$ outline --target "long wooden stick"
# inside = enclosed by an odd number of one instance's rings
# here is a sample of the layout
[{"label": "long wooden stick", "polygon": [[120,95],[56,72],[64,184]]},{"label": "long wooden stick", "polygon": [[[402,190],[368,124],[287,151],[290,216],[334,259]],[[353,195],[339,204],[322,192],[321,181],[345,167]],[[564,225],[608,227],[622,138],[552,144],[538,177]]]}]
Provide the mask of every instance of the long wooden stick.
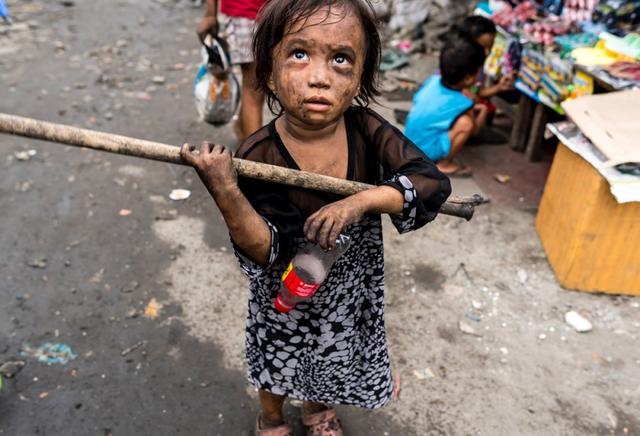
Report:
[{"label": "long wooden stick", "polygon": [[[0,113],[0,133],[5,133],[76,146],[177,164],[187,165],[180,156],[178,147],[171,145],[60,124],[42,121],[8,114]],[[234,158],[234,165],[239,175],[246,177],[347,196],[375,187],[373,185],[290,169],[278,166]],[[481,204],[484,200],[478,195],[470,197],[452,197],[440,208],[439,213],[460,217],[470,221],[474,211],[474,206]]]}]

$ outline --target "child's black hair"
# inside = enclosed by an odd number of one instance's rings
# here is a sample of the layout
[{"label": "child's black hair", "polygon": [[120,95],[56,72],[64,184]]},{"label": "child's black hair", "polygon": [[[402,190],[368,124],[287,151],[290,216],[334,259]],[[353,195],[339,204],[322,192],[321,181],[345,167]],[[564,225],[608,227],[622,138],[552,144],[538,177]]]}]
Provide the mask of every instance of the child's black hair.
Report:
[{"label": "child's black hair", "polygon": [[495,24],[491,19],[478,15],[471,15],[473,16],[468,16],[459,24],[458,29],[459,36],[475,41],[481,36],[485,34],[491,34],[495,35],[497,31]]},{"label": "child's black hair", "polygon": [[439,65],[443,84],[450,87],[458,86],[468,75],[475,75],[484,64],[486,57],[484,50],[478,43],[465,38],[459,38],[455,37],[447,41],[440,54]]},{"label": "child's black hair", "polygon": [[355,99],[358,104],[365,107],[379,95],[378,84],[378,71],[381,54],[381,42],[376,23],[377,19],[369,0],[278,0],[267,2],[259,14],[257,27],[253,40],[253,50],[256,73],[256,87],[265,92],[269,108],[274,114],[282,111],[278,104],[278,99],[268,86],[269,80],[272,72],[274,49],[282,40],[291,25],[297,21],[307,19],[323,8],[333,9],[337,7],[343,7],[347,10],[354,12],[362,24],[366,48],[359,92]]}]

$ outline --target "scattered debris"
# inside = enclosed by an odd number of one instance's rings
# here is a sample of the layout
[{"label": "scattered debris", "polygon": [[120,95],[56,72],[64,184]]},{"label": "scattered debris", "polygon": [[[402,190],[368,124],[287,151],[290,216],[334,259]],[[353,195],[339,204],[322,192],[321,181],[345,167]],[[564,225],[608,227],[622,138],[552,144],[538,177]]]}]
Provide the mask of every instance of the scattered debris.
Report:
[{"label": "scattered debris", "polygon": [[127,216],[131,215],[132,211],[133,210],[127,209],[122,209],[119,211],[119,215],[125,217],[123,216]]},{"label": "scattered debris", "polygon": [[495,180],[502,184],[506,184],[510,182],[510,178],[511,179],[509,175],[501,174],[495,174],[494,176]]},{"label": "scattered debris", "polygon": [[27,265],[34,268],[38,268],[43,269],[47,267],[47,258],[45,257],[41,257],[33,259],[27,263]]},{"label": "scattered debris", "polygon": [[572,327],[578,332],[587,332],[591,331],[593,327],[591,322],[584,317],[576,311],[570,311],[565,314],[565,322]]},{"label": "scattered debris", "polygon": [[145,318],[156,319],[159,315],[159,311],[160,313],[161,306],[157,301],[155,298],[151,298],[145,309],[144,314]]},{"label": "scattered debris", "polygon": [[8,361],[0,365],[0,376],[8,379],[12,378],[20,372],[25,365],[25,361],[21,360],[17,360],[13,361]]},{"label": "scattered debris", "polygon": [[148,93],[144,91],[138,91],[136,92],[125,92],[124,94],[126,97],[133,98],[144,101],[148,101],[152,99],[151,95]]},{"label": "scattered debris", "polygon": [[479,337],[482,336],[471,324],[464,320],[460,320],[458,326],[461,332],[462,332],[466,334]]},{"label": "scattered debris", "polygon": [[159,212],[154,218],[155,220],[160,221],[168,221],[177,219],[178,215],[178,211],[175,209],[169,209],[171,210],[163,211]]},{"label": "scattered debris", "polygon": [[15,191],[24,193],[29,191],[33,185],[33,181],[27,180],[29,181],[20,182],[16,182],[14,189]]},{"label": "scattered debris", "polygon": [[130,283],[122,288],[122,292],[125,293],[131,293],[136,290],[140,286],[139,282],[135,281],[131,281]]},{"label": "scattered debris", "polygon": [[94,283],[100,283],[103,281],[104,273],[104,268],[102,268],[92,276],[89,280],[89,282]]},{"label": "scattered debris", "polygon": [[43,399],[49,396],[49,392],[45,391],[41,393],[40,392],[39,397],[41,399]]},{"label": "scattered debris", "polygon": [[137,318],[139,315],[138,311],[134,308],[129,310],[126,315],[126,318],[130,319]]},{"label": "scattered debris", "polygon": [[528,276],[527,272],[523,269],[519,269],[517,272],[518,277],[519,281],[524,285],[528,278]]},{"label": "scattered debris", "polygon": [[121,351],[121,356],[125,356],[128,354],[145,345],[146,341],[143,340]]},{"label": "scattered debris", "polygon": [[29,150],[22,151],[16,152],[14,154],[15,158],[19,161],[27,161],[29,160],[37,154],[37,152],[34,148]]},{"label": "scattered debris", "polygon": [[422,369],[418,370],[414,370],[413,373],[416,378],[421,381],[430,379],[435,377],[435,375],[431,369],[427,367],[427,368]]},{"label": "scattered debris", "polygon": [[477,323],[481,321],[481,318],[477,315],[471,312],[467,313],[465,315],[466,318]]},{"label": "scattered debris", "polygon": [[191,195],[191,191],[184,189],[173,189],[168,197],[172,200],[176,201],[188,199]]},{"label": "scattered debris", "polygon": [[38,362],[45,363],[49,365],[56,364],[65,364],[74,359],[78,356],[68,345],[61,343],[51,343],[47,342],[36,348],[34,348],[27,344],[22,347],[21,355],[35,358]]}]

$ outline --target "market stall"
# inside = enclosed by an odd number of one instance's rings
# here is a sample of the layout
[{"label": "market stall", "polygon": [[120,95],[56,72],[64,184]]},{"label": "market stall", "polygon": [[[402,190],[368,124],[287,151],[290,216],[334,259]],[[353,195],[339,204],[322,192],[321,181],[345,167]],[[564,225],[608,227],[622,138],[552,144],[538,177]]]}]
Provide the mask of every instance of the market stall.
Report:
[{"label": "market stall", "polygon": [[629,89],[640,87],[640,35],[637,30],[640,22],[640,0],[548,0],[539,2],[527,1],[493,1],[478,4],[476,13],[488,16],[497,24],[498,33],[494,47],[487,60],[485,71],[490,80],[506,74],[515,74],[517,78],[514,85],[520,94],[510,141],[511,148],[526,152],[531,161],[539,159],[544,127],[551,117],[565,116],[561,103],[585,95]]},{"label": "market stall", "polygon": [[586,291],[640,295],[640,192],[640,122],[640,90],[635,90],[588,96],[565,102],[562,106],[571,121],[548,125],[548,129],[560,140],[536,218],[536,227],[549,261],[560,283],[565,287]]}]

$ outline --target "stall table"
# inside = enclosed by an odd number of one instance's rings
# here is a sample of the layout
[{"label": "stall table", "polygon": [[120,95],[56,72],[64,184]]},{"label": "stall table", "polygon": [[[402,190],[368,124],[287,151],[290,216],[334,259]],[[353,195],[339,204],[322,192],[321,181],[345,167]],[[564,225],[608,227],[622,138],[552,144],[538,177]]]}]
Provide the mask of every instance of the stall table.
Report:
[{"label": "stall table", "polygon": [[536,227],[549,261],[561,285],[565,287],[584,291],[636,295],[640,295],[640,202],[618,203],[611,194],[608,182],[584,159],[560,143],[557,149],[546,184],[536,220]]}]

